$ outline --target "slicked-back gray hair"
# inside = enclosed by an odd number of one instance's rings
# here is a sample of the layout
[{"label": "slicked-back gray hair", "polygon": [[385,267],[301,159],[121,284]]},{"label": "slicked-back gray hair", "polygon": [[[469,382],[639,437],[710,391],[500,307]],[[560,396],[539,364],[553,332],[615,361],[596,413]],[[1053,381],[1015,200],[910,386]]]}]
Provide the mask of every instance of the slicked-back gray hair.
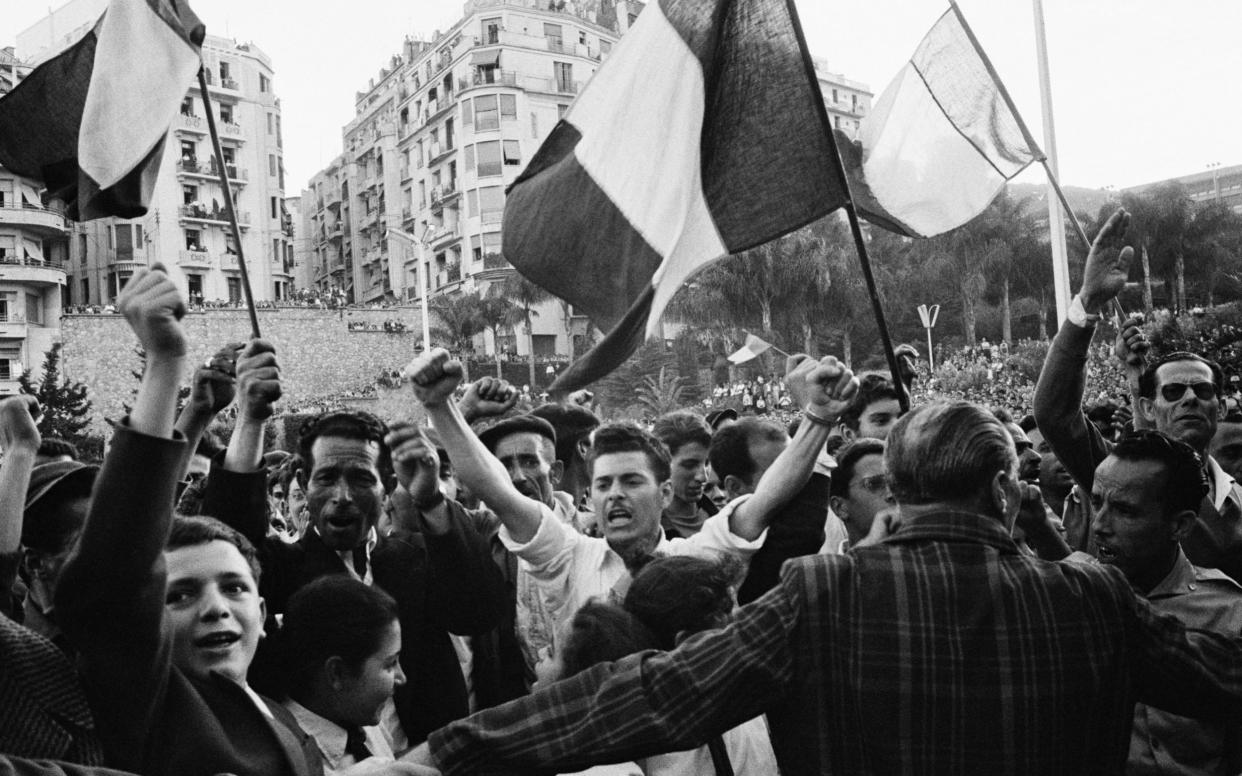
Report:
[{"label": "slicked-back gray hair", "polygon": [[997,471],[1016,472],[1017,458],[1012,438],[1001,422],[988,410],[970,402],[940,400],[924,405],[903,416],[894,426],[888,438],[885,458],[891,491],[898,504],[925,504],[946,501],[968,501],[983,496]]}]

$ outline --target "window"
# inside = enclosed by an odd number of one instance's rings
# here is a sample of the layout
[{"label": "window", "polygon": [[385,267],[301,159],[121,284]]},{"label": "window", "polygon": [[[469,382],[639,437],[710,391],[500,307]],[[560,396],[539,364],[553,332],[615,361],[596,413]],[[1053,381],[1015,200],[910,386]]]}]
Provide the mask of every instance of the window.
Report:
[{"label": "window", "polygon": [[548,39],[549,50],[556,51],[564,50],[561,25],[544,23],[544,36]]},{"label": "window", "polygon": [[558,120],[564,117],[569,107],[567,104],[557,104],[558,116]]},{"label": "window", "polygon": [[573,90],[573,84],[572,63],[554,62],[554,77],[558,91],[564,93],[571,93]]},{"label": "window", "polygon": [[117,224],[115,227],[116,239],[116,258],[119,260],[132,260],[133,256],[133,237],[130,224]]},{"label": "window", "polygon": [[275,135],[275,118],[274,114],[268,112],[267,117],[267,131],[268,135]]},{"label": "window", "polygon": [[200,231],[196,229],[185,229],[185,242],[187,250],[201,252],[202,250],[200,239]]},{"label": "window", "polygon": [[516,119],[516,96],[512,94],[503,94],[499,96],[500,116],[503,119]]},{"label": "window", "polygon": [[416,144],[414,152],[415,156],[415,164],[416,168],[422,168],[424,163],[423,160],[423,141],[419,140]]},{"label": "window", "polygon": [[499,121],[497,109],[497,99],[495,95],[474,98],[475,120],[475,131],[493,130],[499,128]]},{"label": "window", "polygon": [[464,125],[471,125],[473,122],[472,100],[466,100],[462,102],[462,119]]},{"label": "window", "polygon": [[89,303],[90,294],[89,296],[90,287],[88,278],[82,278],[81,283],[81,303],[85,304]]},{"label": "window", "polygon": [[259,86],[260,92],[267,93],[270,89],[270,79],[266,76],[260,73],[259,78]]},{"label": "window", "polygon": [[600,51],[601,55],[606,56],[611,52],[612,44],[610,41],[600,40]]},{"label": "window", "polygon": [[143,233],[143,228],[141,224],[134,224],[134,244],[136,248],[140,250],[144,248]]},{"label": "window", "polygon": [[419,200],[420,208],[425,208],[427,203],[426,196],[426,185],[425,181],[419,181],[418,185],[419,193]]},{"label": "window", "polygon": [[194,298],[202,295],[203,281],[202,275],[196,274],[186,274],[188,296]]},{"label": "window", "polygon": [[[479,213],[483,224],[499,223],[503,211],[504,203],[503,187],[499,186],[479,188]],[[485,247],[486,245],[486,234],[485,236]]]},{"label": "window", "polygon": [[833,88],[831,94],[832,92],[832,98],[833,104],[837,102],[839,98],[839,93],[837,88]]},{"label": "window", "polygon": [[41,298],[37,295],[28,293],[25,295],[26,305],[26,314],[27,324],[43,325],[43,307]]},{"label": "window", "polygon": [[222,103],[219,108],[220,112],[220,118],[223,123],[229,124],[233,123],[233,106],[231,105]]},{"label": "window", "polygon": [[198,199],[198,191],[197,186],[191,185],[183,185],[183,204],[188,205],[195,203]]},{"label": "window", "polygon": [[533,110],[530,114],[531,137],[534,139],[538,139],[538,126],[537,115]]},{"label": "window", "polygon": [[488,45],[499,43],[499,35],[502,20],[499,18],[490,18],[481,20],[483,43]]},{"label": "window", "polygon": [[241,301],[241,291],[239,278],[233,277],[228,277],[227,281],[228,297],[230,302],[237,302]]},{"label": "window", "polygon": [[473,144],[465,148],[464,155],[464,163],[467,170],[475,170],[475,148]]},{"label": "window", "polygon": [[478,192],[475,188],[468,192],[466,199],[466,209],[465,216],[468,217],[479,215]]},{"label": "window", "polygon": [[836,116],[835,118],[834,116],[835,122],[835,128],[840,129],[841,127],[841,118],[840,116]]},{"label": "window", "polygon": [[271,218],[276,220],[279,216],[278,209],[278,202],[277,197],[270,197],[270,202]]},{"label": "window", "polygon": [[277,174],[277,160],[275,154],[269,154],[269,176],[275,177]]},{"label": "window", "polygon": [[17,201],[13,197],[13,181],[4,180],[0,182],[0,207],[13,207],[17,205]]},{"label": "window", "polygon": [[501,251],[501,234],[496,232],[491,232],[482,234],[483,251],[485,255],[491,253],[499,254]]},{"label": "window", "polygon": [[196,158],[196,145],[194,141],[188,140],[183,140],[180,142],[181,152],[181,156],[183,160],[192,161]]},{"label": "window", "polygon": [[194,116],[193,103],[193,99],[189,97],[182,100],[180,111],[182,115],[190,116]]},{"label": "window", "polygon": [[0,322],[9,322],[9,300],[7,296],[0,297]]},{"label": "window", "polygon": [[521,165],[521,160],[520,142],[516,140],[503,140],[503,160],[505,165]]},{"label": "window", "polygon": [[501,152],[501,145],[498,140],[476,144],[476,173],[478,177],[495,176],[500,175],[502,171]]},{"label": "window", "polygon": [[454,134],[453,119],[449,117],[444,124],[444,151],[451,150],[454,146]]},{"label": "window", "polygon": [[225,80],[230,79],[230,63],[226,61],[221,61],[219,64],[219,74],[222,81]]},{"label": "window", "polygon": [[78,236],[79,262],[85,266],[87,259],[87,234],[79,234]]}]

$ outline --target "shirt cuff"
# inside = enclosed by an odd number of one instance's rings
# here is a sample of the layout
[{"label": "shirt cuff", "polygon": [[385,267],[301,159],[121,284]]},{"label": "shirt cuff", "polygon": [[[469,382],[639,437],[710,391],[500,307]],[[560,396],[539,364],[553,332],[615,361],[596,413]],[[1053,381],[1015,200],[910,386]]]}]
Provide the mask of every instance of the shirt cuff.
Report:
[{"label": "shirt cuff", "polygon": [[539,566],[555,557],[568,540],[566,528],[550,509],[544,504],[539,504],[540,522],[535,534],[529,541],[522,543],[515,541],[505,525],[499,529],[498,535],[504,547],[521,559],[534,566]]}]

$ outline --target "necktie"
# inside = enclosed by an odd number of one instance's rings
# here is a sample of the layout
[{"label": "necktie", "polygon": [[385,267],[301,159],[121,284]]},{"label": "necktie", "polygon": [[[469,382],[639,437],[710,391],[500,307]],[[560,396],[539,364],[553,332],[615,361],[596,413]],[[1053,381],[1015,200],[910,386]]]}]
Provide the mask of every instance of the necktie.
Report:
[{"label": "necktie", "polygon": [[353,553],[353,565],[358,577],[365,580],[366,576],[367,566],[366,546],[364,544],[354,548]]},{"label": "necktie", "polygon": [[366,744],[366,735],[364,731],[360,726],[347,729],[347,739],[345,748],[345,752],[353,757],[356,762],[360,762],[373,756]]}]

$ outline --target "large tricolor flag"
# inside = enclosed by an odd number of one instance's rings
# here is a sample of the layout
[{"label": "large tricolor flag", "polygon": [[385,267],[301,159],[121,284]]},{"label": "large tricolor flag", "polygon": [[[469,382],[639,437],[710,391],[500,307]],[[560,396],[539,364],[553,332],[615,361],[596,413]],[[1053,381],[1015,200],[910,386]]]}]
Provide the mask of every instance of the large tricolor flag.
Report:
[{"label": "large tricolor flag", "polygon": [[556,380],[554,390],[577,389],[609,373],[657,330],[661,313],[683,282],[712,261],[774,239],[839,207],[846,197],[832,172],[835,150],[813,70],[788,0],[655,0],[649,3],[510,189],[504,215],[503,253],[522,274],[568,302],[609,334]]},{"label": "large tricolor flag", "polygon": [[910,236],[929,237],[956,228],[982,213],[1009,180],[1043,156],[1018,115],[981,48],[955,4],[931,28],[910,59],[885,90],[861,124],[858,144],[839,142],[857,210],[870,221]]},{"label": "large tricolor flag", "polygon": [[146,213],[158,173],[167,131],[201,63],[200,50],[205,28],[184,0],[111,0],[102,18],[81,40],[37,67],[11,92],[0,100],[0,164],[18,175],[43,181],[47,199],[64,201],[68,217],[80,220],[109,216],[136,217]]}]

